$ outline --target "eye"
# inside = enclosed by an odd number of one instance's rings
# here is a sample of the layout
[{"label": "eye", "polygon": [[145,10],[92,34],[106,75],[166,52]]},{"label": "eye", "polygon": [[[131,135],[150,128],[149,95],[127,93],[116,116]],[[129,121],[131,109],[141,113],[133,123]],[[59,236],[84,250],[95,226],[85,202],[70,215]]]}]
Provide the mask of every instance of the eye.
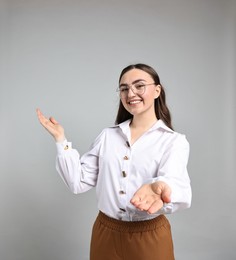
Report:
[{"label": "eye", "polygon": [[120,92],[124,92],[128,91],[129,88],[127,86],[123,86],[119,88]]},{"label": "eye", "polygon": [[142,83],[140,83],[133,86],[138,90],[142,89],[142,88],[146,86]]}]

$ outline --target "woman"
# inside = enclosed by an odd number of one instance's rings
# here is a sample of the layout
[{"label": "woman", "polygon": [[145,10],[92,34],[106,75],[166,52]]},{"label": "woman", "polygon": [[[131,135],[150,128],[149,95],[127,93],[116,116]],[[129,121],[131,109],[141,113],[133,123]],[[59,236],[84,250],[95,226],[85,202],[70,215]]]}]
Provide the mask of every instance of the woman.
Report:
[{"label": "woman", "polygon": [[96,190],[99,213],[93,228],[91,241],[90,260],[174,260],[174,252],[170,224],[164,215],[173,212],[190,207],[191,201],[191,190],[187,167],[189,152],[189,145],[184,135],[177,133],[172,129],[171,118],[165,99],[165,94],[158,75],[154,69],[144,63],[127,66],[120,74],[118,91],[120,98],[120,103],[115,126],[104,129],[94,142],[89,151],[80,158],[79,154],[66,139],[62,126],[52,117],[48,119],[37,109],[39,121],[54,137],[57,147],[57,156],[56,167],[63,180],[73,193],[79,193],[84,192],[96,186]]}]

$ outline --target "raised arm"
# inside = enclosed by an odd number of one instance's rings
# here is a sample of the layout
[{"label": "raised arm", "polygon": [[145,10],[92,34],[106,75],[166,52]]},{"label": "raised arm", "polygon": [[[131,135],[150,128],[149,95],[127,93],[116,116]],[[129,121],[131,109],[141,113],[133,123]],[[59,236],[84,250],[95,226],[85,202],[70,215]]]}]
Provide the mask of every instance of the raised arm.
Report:
[{"label": "raised arm", "polygon": [[86,159],[83,166],[81,163],[80,156],[77,150],[72,148],[72,144],[66,140],[63,127],[52,117],[46,118],[38,108],[37,110],[37,114],[39,121],[44,128],[52,135],[56,142],[57,151],[56,162],[56,168],[59,174],[69,189],[75,194],[84,192],[90,189],[96,185],[97,177],[97,171],[98,166],[97,157],[93,154],[87,154]]}]

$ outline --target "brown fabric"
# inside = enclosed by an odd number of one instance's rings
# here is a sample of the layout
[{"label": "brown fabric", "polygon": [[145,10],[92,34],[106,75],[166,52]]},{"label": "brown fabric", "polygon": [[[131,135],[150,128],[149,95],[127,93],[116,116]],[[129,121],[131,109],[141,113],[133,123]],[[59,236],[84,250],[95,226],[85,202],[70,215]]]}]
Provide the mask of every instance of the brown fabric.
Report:
[{"label": "brown fabric", "polygon": [[174,252],[171,232],[171,228],[169,222],[165,216],[161,215],[156,218],[151,220],[131,222],[118,220],[111,218],[100,212],[94,224],[92,234],[90,254],[90,260],[174,260]]}]

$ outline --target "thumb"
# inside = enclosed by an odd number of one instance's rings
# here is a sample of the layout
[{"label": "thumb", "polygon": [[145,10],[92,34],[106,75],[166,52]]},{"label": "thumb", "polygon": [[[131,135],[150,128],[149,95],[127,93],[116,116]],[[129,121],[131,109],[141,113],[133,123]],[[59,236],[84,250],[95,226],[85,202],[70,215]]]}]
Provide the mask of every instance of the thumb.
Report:
[{"label": "thumb", "polygon": [[56,118],[50,117],[49,119],[54,125],[58,125],[59,123],[54,119]]},{"label": "thumb", "polygon": [[161,195],[163,202],[167,203],[171,202],[171,188],[167,185],[166,184],[163,190]]}]

